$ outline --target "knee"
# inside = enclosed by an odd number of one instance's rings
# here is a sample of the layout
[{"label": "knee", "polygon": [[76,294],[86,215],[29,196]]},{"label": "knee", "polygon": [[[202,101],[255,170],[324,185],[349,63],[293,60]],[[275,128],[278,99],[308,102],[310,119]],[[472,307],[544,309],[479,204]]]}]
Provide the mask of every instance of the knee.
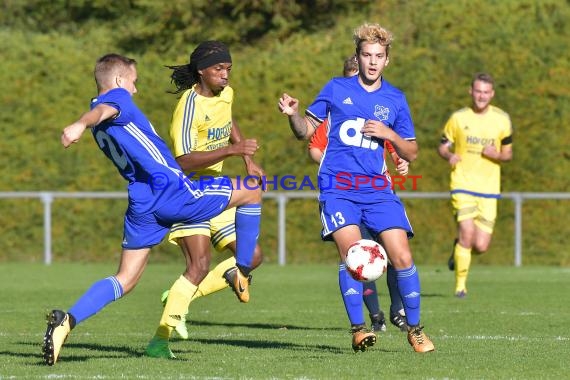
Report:
[{"label": "knee", "polygon": [[184,275],[191,283],[196,284],[200,283],[207,275],[209,271],[209,267],[210,261],[204,258],[198,260],[193,260],[187,267]]},{"label": "knee", "polygon": [[483,254],[487,252],[489,248],[489,243],[478,243],[472,248],[479,254]]},{"label": "knee", "polygon": [[262,190],[260,182],[256,179],[250,177],[247,181],[247,188],[249,191],[249,197],[252,203],[259,203],[261,202],[262,194]]},{"label": "knee", "polygon": [[254,192],[252,196],[253,200],[253,203],[261,203],[262,196],[262,192],[261,188],[257,183],[256,185],[257,187],[252,191]]},{"label": "knee", "polygon": [[411,252],[403,252],[398,254],[390,255],[390,261],[393,268],[398,270],[410,268],[413,264],[413,261]]},{"label": "knee", "polygon": [[488,234],[481,234],[475,239],[474,250],[478,252],[477,253],[481,254],[485,253],[489,249],[491,241],[491,236]]}]

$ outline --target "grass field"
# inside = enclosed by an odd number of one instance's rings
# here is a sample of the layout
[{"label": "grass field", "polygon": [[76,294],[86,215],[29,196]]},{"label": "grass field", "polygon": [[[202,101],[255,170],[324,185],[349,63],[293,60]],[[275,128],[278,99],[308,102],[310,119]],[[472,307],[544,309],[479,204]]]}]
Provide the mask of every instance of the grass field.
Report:
[{"label": "grass field", "polygon": [[[171,347],[180,360],[163,360],[144,357],[143,351],[155,328],[161,313],[160,294],[177,276],[181,266],[150,263],[137,289],[131,294],[80,325],[71,334],[56,365],[48,368],[41,360],[40,345],[45,328],[44,312],[52,308],[68,308],[93,281],[113,273],[116,265],[56,264],[48,266],[29,264],[1,264],[0,271],[2,290],[0,294],[0,379],[43,378],[113,379],[118,378],[149,379],[340,379],[377,378],[428,379],[552,379],[569,378],[570,334],[567,329],[570,318],[568,290],[570,269],[547,267],[489,267],[476,265],[472,268],[468,299],[459,300],[452,297],[453,274],[443,267],[423,266],[419,268],[423,286],[422,321],[436,346],[436,353],[416,354],[410,348],[403,333],[389,324],[387,333],[380,333],[377,345],[365,353],[352,353],[347,319],[338,292],[335,268],[329,265],[285,266],[264,265],[255,272],[250,304],[240,304],[231,291],[226,290],[192,303],[189,326],[191,337],[190,341],[174,340]],[[382,278],[379,283],[381,307],[387,309],[386,287]]]}]

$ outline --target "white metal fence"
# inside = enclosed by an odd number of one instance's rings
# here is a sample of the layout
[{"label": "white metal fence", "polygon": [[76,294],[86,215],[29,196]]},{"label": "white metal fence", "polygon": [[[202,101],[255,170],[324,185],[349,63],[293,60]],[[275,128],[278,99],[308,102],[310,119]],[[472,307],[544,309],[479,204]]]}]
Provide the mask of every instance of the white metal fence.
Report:
[{"label": "white metal fence", "polygon": [[[59,198],[65,198],[112,199],[127,198],[127,192],[49,192],[0,192],[0,199],[33,198],[41,200],[44,207],[43,215],[44,237],[44,263],[48,266],[52,261],[52,238],[51,229],[52,223],[51,212],[54,199]],[[550,192],[533,193],[529,192],[511,192],[502,194],[502,198],[511,199],[514,203],[514,265],[518,267],[522,265],[522,206],[524,201],[536,199],[547,200],[570,200],[570,193]],[[315,192],[297,191],[290,191],[286,192],[267,192],[263,197],[276,200],[278,209],[278,262],[281,266],[286,264],[286,206],[289,199],[315,199],[319,195]],[[405,199],[444,199],[449,198],[449,192],[399,192],[399,197]]]}]

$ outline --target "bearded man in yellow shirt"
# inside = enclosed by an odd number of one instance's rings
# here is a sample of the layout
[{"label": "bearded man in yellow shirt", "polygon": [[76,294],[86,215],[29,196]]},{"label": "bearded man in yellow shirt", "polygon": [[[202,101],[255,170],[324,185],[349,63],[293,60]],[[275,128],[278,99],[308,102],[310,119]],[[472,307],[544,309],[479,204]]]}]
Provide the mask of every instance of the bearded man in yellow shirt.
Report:
[{"label": "bearded man in yellow shirt", "polygon": [[512,160],[512,137],[513,131],[509,115],[502,110],[490,104],[495,94],[493,77],[486,73],[476,73],[473,78],[469,92],[472,99],[472,105],[461,109],[453,113],[444,126],[442,139],[438,149],[438,154],[452,166],[450,184],[452,205],[458,226],[458,233],[453,252],[448,262],[449,269],[455,271],[456,282],[455,287],[455,297],[464,298],[467,294],[466,282],[471,261],[471,252],[485,253],[489,248],[497,212],[497,201],[500,197],[501,171],[501,163]]}]

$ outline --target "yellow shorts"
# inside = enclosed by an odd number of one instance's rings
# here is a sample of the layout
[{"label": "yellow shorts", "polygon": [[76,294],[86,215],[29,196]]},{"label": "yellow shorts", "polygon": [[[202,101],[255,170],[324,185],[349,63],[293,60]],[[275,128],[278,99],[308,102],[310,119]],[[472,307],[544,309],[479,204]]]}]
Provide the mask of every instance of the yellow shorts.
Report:
[{"label": "yellow shorts", "polygon": [[486,198],[463,193],[453,193],[451,196],[451,202],[457,222],[459,222],[470,219],[473,219],[476,226],[487,233],[492,234],[497,214],[497,198]]},{"label": "yellow shorts", "polygon": [[216,250],[220,252],[224,250],[228,244],[236,240],[235,225],[235,208],[232,208],[225,211],[208,221],[194,224],[182,224],[178,223],[172,226],[168,237],[168,241],[173,244],[178,245],[177,239],[187,236],[202,235],[210,237],[212,244]]}]

